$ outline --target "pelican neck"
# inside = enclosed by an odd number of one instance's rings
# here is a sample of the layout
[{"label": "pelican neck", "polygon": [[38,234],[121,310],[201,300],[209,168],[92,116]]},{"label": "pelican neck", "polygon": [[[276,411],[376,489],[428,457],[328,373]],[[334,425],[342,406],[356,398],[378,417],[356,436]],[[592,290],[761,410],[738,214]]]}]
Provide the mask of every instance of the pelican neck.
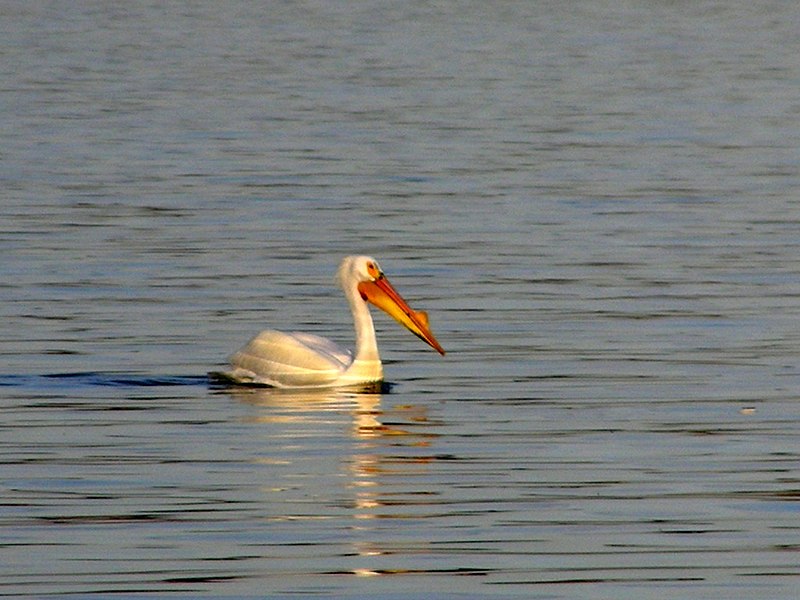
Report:
[{"label": "pelican neck", "polygon": [[369,308],[365,300],[363,300],[357,289],[356,285],[349,287],[346,291],[346,295],[351,308],[354,322],[355,332],[355,353],[354,360],[361,361],[380,361],[373,321],[371,315]]}]

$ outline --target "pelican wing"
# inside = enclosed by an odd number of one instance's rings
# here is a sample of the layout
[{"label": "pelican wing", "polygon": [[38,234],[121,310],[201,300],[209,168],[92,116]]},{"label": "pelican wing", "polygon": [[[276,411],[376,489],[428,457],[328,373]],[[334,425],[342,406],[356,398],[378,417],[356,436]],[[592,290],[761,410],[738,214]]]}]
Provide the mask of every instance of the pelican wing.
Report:
[{"label": "pelican wing", "polygon": [[233,370],[225,375],[240,383],[262,384],[278,387],[317,387],[329,385],[339,379],[352,361],[351,355],[327,339],[309,334],[296,332],[288,333],[271,330],[261,332],[230,358]]}]

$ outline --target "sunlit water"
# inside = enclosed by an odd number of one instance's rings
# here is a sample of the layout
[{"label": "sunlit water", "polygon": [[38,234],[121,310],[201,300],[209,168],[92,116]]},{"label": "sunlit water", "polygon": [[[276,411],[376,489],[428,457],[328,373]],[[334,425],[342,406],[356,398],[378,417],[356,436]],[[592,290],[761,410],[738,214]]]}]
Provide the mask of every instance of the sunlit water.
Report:
[{"label": "sunlit water", "polygon": [[[794,598],[800,581],[800,326],[800,103],[800,48],[794,7],[753,3],[264,3],[119,3],[3,3],[0,244],[0,463],[0,595],[198,595],[359,598]],[[375,316],[389,387],[378,393],[292,393],[211,386],[205,375],[262,327],[298,329],[353,343],[348,309],[332,278],[342,254],[373,253],[413,307],[429,311],[434,333],[449,352],[443,359],[385,317]]]}]

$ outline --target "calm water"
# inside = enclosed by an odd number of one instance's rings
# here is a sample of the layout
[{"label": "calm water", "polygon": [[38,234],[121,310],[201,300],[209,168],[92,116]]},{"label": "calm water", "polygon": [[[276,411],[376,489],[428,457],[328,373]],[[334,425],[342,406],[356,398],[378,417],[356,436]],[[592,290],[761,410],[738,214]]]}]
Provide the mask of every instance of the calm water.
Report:
[{"label": "calm water", "polygon": [[[277,3],[2,3],[0,246],[0,596],[187,595],[348,598],[795,598],[800,581],[800,130],[798,13],[791,3],[571,2],[567,3],[335,2]],[[429,310],[435,334],[449,352],[443,359],[381,315],[375,318],[390,388],[377,394],[303,394],[215,389],[204,376],[262,327],[302,329],[351,344],[349,313],[332,277],[342,254],[371,252],[414,307]]]}]

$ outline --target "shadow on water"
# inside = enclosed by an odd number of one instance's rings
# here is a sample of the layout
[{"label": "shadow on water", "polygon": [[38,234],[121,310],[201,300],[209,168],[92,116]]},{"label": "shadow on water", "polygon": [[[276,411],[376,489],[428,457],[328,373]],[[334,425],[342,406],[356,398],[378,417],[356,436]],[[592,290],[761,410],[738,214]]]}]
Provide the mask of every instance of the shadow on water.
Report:
[{"label": "shadow on water", "polygon": [[[0,375],[0,387],[13,388],[69,388],[92,387],[134,388],[191,386],[200,386],[218,390],[228,390],[234,393],[238,390],[268,390],[275,394],[281,394],[287,398],[299,396],[296,390],[282,391],[262,384],[237,384],[232,382],[219,372],[211,372],[206,375],[161,375],[155,376],[135,374],[92,372],[76,372],[35,375],[24,375],[10,374]],[[390,393],[395,384],[383,381],[346,389],[350,393],[362,393],[385,394]],[[331,390],[302,390],[299,395],[311,398],[331,397]]]},{"label": "shadow on water", "polygon": [[378,394],[389,393],[394,384],[390,382],[383,381],[363,383],[346,387],[294,388],[276,388],[268,384],[238,381],[225,372],[213,371],[208,373],[208,381],[213,388],[217,389],[244,390],[242,389],[269,390],[276,391],[288,397],[296,396],[303,397],[307,396],[312,398],[334,396],[341,391],[348,393],[373,393]]},{"label": "shadow on water", "polygon": [[131,374],[91,372],[78,372],[76,373],[62,373],[38,375],[0,375],[0,387],[33,388],[68,388],[91,387],[136,388],[143,387],[186,386],[207,386],[211,382],[207,376],[174,376],[166,375],[154,376]]}]

